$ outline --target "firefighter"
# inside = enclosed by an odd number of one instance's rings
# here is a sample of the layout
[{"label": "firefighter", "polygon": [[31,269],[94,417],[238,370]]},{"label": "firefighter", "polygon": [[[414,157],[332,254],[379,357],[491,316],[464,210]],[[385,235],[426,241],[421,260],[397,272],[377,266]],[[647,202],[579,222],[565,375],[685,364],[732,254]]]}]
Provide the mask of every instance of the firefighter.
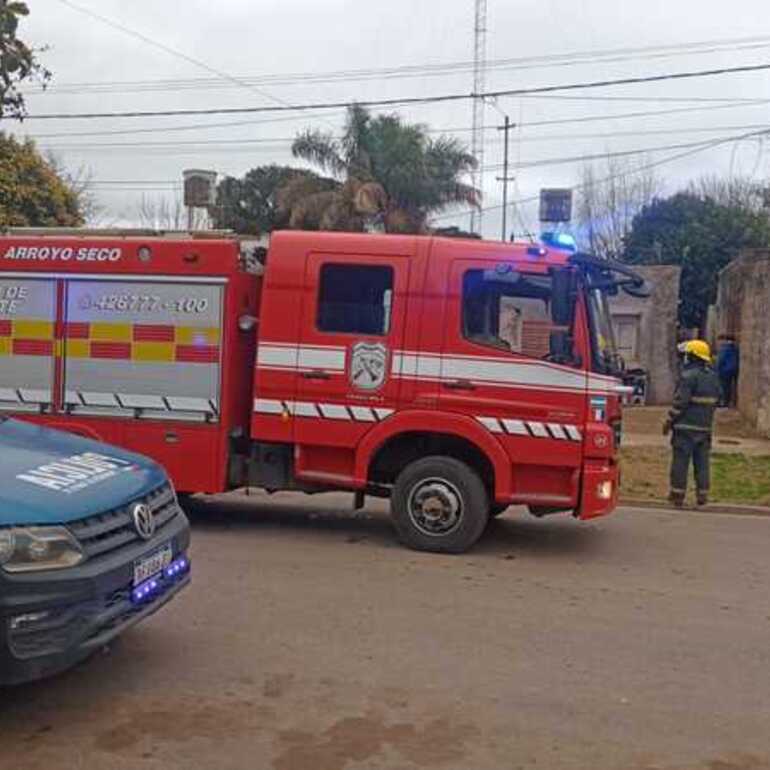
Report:
[{"label": "firefighter", "polygon": [[710,456],[714,414],[720,399],[720,381],[713,367],[709,344],[701,340],[692,340],[682,344],[679,349],[683,356],[683,368],[677,387],[672,408],[664,427],[665,436],[672,432],[672,454],[670,500],[676,507],[683,507],[686,496],[690,461],[693,462],[696,483],[697,505],[702,506],[707,504],[710,485]]}]

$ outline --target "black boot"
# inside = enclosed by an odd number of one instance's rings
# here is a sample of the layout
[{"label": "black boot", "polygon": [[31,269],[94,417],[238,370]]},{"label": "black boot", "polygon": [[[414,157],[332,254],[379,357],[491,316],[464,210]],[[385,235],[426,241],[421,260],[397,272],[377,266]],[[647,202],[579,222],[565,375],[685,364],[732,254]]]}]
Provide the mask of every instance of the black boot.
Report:
[{"label": "black boot", "polygon": [[676,508],[680,509],[684,507],[685,499],[685,494],[676,491],[672,491],[669,495],[669,500]]}]

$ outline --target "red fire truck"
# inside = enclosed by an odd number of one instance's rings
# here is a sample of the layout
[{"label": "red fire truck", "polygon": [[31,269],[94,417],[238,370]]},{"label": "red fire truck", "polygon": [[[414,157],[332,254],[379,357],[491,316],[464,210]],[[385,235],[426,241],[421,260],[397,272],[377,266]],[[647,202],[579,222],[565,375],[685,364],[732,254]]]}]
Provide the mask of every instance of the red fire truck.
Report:
[{"label": "red fire truck", "polygon": [[460,553],[477,541],[490,517],[521,503],[537,516],[567,510],[582,520],[611,513],[617,502],[621,388],[606,296],[621,289],[640,295],[647,291],[644,281],[625,267],[550,246],[425,237],[285,231],[274,234],[266,258],[259,262],[242,251],[240,240],[226,234],[165,234],[135,231],[56,230],[10,230],[0,236],[0,410],[147,454],[166,466],[180,493],[216,493],[249,485],[271,490],[352,490],[360,507],[365,495],[390,496],[394,524],[403,542],[418,549]]}]

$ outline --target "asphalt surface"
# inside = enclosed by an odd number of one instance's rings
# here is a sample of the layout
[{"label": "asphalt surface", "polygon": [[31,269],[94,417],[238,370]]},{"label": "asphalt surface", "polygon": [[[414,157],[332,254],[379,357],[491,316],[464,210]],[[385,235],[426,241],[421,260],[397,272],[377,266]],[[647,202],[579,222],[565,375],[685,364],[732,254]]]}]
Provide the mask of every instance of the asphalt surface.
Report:
[{"label": "asphalt surface", "polygon": [[380,501],[353,519],[347,495],[310,498],[279,494],[273,498],[217,498],[194,506],[194,585],[171,606],[78,669],[53,680],[0,692],[0,767],[21,770],[96,769],[297,770],[578,768],[582,770],[767,770],[770,766],[770,519],[726,515],[625,510],[604,521],[584,525],[567,518],[534,519],[511,512],[493,525],[472,554],[454,557],[414,553],[396,544]]}]

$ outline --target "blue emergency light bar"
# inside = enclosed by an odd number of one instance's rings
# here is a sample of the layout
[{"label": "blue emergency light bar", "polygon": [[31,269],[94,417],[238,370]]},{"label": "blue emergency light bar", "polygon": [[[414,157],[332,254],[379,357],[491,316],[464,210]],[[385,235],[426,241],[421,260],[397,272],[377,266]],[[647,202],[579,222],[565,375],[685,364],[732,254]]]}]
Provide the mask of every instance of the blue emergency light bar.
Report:
[{"label": "blue emergency light bar", "polygon": [[563,232],[554,232],[551,231],[542,233],[540,239],[542,243],[551,247],[576,253],[578,249],[576,240],[571,234]]}]

